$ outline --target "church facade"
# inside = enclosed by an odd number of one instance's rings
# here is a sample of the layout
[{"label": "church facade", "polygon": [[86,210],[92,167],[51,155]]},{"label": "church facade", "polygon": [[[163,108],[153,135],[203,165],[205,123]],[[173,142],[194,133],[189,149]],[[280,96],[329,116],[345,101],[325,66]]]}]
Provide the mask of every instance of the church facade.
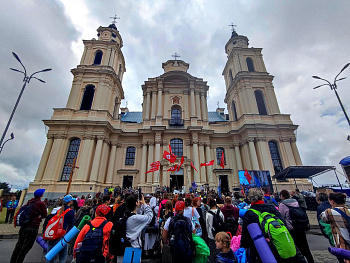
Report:
[{"label": "church facade", "polygon": [[[267,170],[273,175],[289,166],[302,165],[297,146],[294,132],[298,127],[291,122],[290,115],[280,113],[272,82],[273,78],[266,70],[260,48],[250,48],[247,37],[238,34],[233,30],[231,37],[225,46],[227,61],[222,73],[225,80],[226,92],[225,98],[228,114],[224,113],[224,107],[208,113],[207,98],[209,87],[204,79],[188,74],[189,64],[181,60],[170,60],[162,64],[164,71],[162,75],[146,80],[142,86],[143,94],[142,112],[131,112],[126,108],[120,108],[124,95],[122,82],[126,67],[122,49],[123,43],[122,38],[114,23],[109,26],[97,28],[98,39],[84,40],[84,51],[79,65],[71,71],[74,77],[69,97],[65,108],[55,108],[52,118],[43,122],[49,127],[46,145],[34,180],[28,188],[29,193],[40,187],[46,189],[49,198],[62,196],[66,191],[74,157],[78,168],[74,172],[69,192],[78,195],[98,192],[109,186],[134,187],[141,187],[144,193],[152,192],[159,186],[169,186],[179,188],[183,186],[188,190],[194,180],[198,186],[207,185],[211,188],[216,188],[221,181],[221,188],[231,191],[233,187],[239,187],[238,171],[246,169],[251,170]],[[167,170],[173,165],[163,158],[164,149],[169,151],[169,144],[177,158],[177,164],[184,155],[184,162],[180,170],[174,173]],[[160,168],[157,172],[147,173],[154,161],[160,161]],[[214,165],[200,167],[201,163],[209,162],[214,159]],[[223,153],[225,164],[224,168],[219,166]],[[291,189],[290,182],[284,182],[284,188]]]}]

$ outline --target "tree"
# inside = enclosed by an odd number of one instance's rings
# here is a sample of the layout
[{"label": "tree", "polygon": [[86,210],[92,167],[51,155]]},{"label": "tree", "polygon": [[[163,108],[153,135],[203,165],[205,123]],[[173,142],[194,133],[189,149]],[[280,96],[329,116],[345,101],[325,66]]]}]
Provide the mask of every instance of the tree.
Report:
[{"label": "tree", "polygon": [[4,189],[4,193],[9,193],[11,189],[8,183],[6,182],[0,182],[0,189]]}]

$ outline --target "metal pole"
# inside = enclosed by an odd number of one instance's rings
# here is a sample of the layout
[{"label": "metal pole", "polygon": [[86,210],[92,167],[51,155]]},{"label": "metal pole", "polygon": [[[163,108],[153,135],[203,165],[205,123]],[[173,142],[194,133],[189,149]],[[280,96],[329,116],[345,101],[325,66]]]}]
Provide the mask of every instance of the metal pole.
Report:
[{"label": "metal pole", "polygon": [[9,127],[15,112],[20,100],[26,86],[27,82],[27,80],[25,80],[25,82],[22,88],[18,98],[15,105],[13,109],[10,117],[3,134],[0,141],[0,145],[2,145],[2,143],[6,135],[7,131]]},{"label": "metal pole", "polygon": [[338,183],[341,189],[342,190],[343,190],[342,185],[340,183],[339,179],[337,175],[336,170],[334,170]]},{"label": "metal pole", "polygon": [[296,188],[298,188],[297,185],[295,178],[295,177],[294,175],[294,180]]},{"label": "metal pole", "polygon": [[350,121],[348,116],[342,103],[338,94],[336,90],[336,86],[334,86],[334,90],[338,100],[345,116],[348,122],[348,123],[350,127]]}]

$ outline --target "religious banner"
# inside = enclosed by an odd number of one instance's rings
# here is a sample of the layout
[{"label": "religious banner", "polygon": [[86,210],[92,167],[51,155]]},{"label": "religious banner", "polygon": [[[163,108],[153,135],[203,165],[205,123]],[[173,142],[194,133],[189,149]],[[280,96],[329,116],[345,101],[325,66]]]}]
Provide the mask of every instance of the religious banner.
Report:
[{"label": "religious banner", "polygon": [[176,160],[176,156],[166,151],[164,151],[163,156],[163,158],[167,160],[171,163],[174,163]]},{"label": "religious banner", "polygon": [[252,177],[250,175],[247,170],[246,168],[244,174],[244,175],[247,180],[249,183],[250,185],[251,183]]},{"label": "religious banner", "polygon": [[222,168],[223,170],[225,165],[224,151],[222,151],[222,157],[221,155],[220,165]]},{"label": "religious banner", "polygon": [[191,160],[191,166],[194,170],[198,172],[198,171],[194,166]]},{"label": "religious banner", "polygon": [[206,163],[202,163],[201,162],[200,167],[205,166],[210,166],[214,164],[214,160],[212,160]]},{"label": "religious banner", "polygon": [[158,171],[160,166],[160,161],[155,161],[157,162],[153,162],[151,165],[150,163],[151,169],[146,172],[146,174],[151,172]]},{"label": "religious banner", "polygon": [[178,165],[177,164],[173,166],[168,169],[167,171],[175,172],[178,168]]},{"label": "religious banner", "polygon": [[177,168],[177,171],[179,171],[184,162],[184,156],[182,156],[181,159],[180,163]]}]

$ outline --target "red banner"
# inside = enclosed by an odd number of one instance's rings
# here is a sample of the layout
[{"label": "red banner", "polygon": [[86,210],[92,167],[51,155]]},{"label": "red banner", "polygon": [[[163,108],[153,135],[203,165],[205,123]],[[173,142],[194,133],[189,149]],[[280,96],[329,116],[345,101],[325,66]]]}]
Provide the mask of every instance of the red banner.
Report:
[{"label": "red banner", "polygon": [[177,171],[179,171],[184,162],[184,156],[182,156],[181,159],[180,163],[177,168]]},{"label": "red banner", "polygon": [[157,162],[153,162],[151,165],[150,163],[151,169],[146,172],[146,174],[151,172],[158,171],[161,164],[160,165],[160,161],[155,161]]},{"label": "red banner", "polygon": [[225,165],[224,150],[223,152],[222,150],[222,157],[221,155],[220,165],[222,168],[223,170],[225,166]]},{"label": "red banner", "polygon": [[176,160],[176,156],[166,151],[164,151],[163,156],[163,158],[167,160],[171,163],[174,163]]},{"label": "red banner", "polygon": [[177,164],[173,166],[168,169],[167,171],[175,172],[178,168],[178,165]]},{"label": "red banner", "polygon": [[248,181],[249,183],[250,185],[251,183],[252,177],[250,175],[247,170],[246,168],[245,170],[244,175]]},{"label": "red banner", "polygon": [[191,166],[194,170],[198,172],[198,171],[194,166],[191,160]]},{"label": "red banner", "polygon": [[205,166],[210,166],[214,164],[214,160],[212,160],[206,163],[202,163],[201,162],[200,167]]}]

